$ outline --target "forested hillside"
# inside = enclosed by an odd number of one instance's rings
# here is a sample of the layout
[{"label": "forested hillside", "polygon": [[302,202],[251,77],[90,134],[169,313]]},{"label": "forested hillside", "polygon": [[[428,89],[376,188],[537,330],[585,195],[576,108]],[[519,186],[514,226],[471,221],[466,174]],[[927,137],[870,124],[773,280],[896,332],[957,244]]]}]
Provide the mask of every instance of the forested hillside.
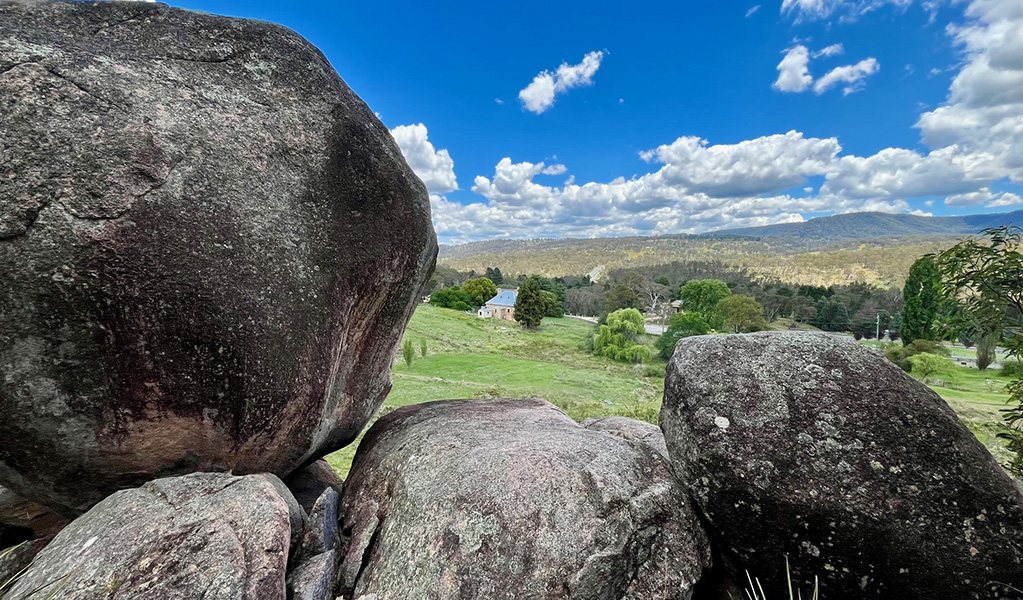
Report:
[{"label": "forested hillside", "polygon": [[869,212],[836,215],[811,219],[807,221],[720,231],[718,235],[745,236],[759,238],[772,238],[783,237],[789,240],[825,240],[830,241],[878,238],[901,238],[926,235],[960,235],[973,234],[985,229],[1005,225],[1023,225],[1023,210],[1009,213],[1002,213],[944,217],[929,217],[912,215]]},{"label": "forested hillside", "polygon": [[943,250],[967,235],[998,224],[1023,223],[1023,210],[1012,213],[958,217],[923,217],[877,213],[858,213],[815,219],[802,223],[718,232],[714,234],[582,239],[520,240],[498,240],[440,247],[440,264],[464,272],[475,271],[481,273],[488,267],[498,267],[506,274],[541,274],[551,277],[588,274],[599,268],[603,274],[611,270],[651,266],[677,262],[720,262],[731,268],[742,270],[754,279],[775,280],[804,285],[844,285],[859,282],[900,287],[912,262],[921,255]]},{"label": "forested hillside", "polygon": [[883,239],[835,244],[824,248],[799,251],[774,241],[737,238],[686,237],[606,238],[582,240],[545,240],[484,242],[442,248],[439,264],[460,271],[481,273],[488,267],[498,267],[506,274],[541,274],[551,277],[588,274],[601,267],[604,273],[610,270],[652,266],[676,262],[720,262],[731,268],[745,270],[751,277],[809,285],[839,285],[861,282],[900,286],[912,262],[921,255],[942,250],[954,244],[957,238],[949,236],[897,241]]}]

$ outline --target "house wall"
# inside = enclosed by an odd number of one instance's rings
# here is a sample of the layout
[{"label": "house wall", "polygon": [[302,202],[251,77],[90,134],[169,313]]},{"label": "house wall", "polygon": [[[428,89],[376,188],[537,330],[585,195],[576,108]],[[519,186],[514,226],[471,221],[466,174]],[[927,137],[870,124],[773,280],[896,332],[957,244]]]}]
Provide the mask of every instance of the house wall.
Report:
[{"label": "house wall", "polygon": [[510,321],[514,321],[514,307],[487,304],[486,307],[491,309],[494,318],[497,318]]}]

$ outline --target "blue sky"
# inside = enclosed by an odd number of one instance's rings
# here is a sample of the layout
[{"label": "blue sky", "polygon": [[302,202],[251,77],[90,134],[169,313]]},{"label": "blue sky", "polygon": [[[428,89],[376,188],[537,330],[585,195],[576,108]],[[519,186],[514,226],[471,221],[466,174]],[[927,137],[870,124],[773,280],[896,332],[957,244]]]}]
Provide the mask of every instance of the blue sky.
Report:
[{"label": "blue sky", "polygon": [[1023,0],[778,0],[763,2],[538,3],[310,2],[174,1],[173,6],[272,21],[296,30],[320,48],[342,76],[392,130],[410,163],[430,188],[437,232],[445,243],[472,239],[664,234],[773,223],[854,210],[955,214],[1015,210],[1023,207]]}]

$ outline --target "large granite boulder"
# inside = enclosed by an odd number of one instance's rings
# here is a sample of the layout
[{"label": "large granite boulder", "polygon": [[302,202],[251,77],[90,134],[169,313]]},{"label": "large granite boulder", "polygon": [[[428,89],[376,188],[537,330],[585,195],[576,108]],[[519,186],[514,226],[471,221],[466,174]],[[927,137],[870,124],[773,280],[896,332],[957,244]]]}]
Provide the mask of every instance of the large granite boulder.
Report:
[{"label": "large granite boulder", "polygon": [[251,475],[239,477],[218,473],[200,473],[157,480],[136,488],[115,493],[72,522],[36,557],[32,565],[11,590],[10,598],[19,598],[42,586],[63,585],[58,597],[64,600],[153,600],[189,600],[200,597],[210,600],[284,600],[286,567],[292,530],[294,500],[280,495],[288,492],[273,475]]},{"label": "large granite boulder", "polygon": [[661,420],[673,466],[702,513],[712,539],[734,568],[736,580],[745,580],[745,568],[764,582],[765,589],[785,590],[785,557],[789,557],[794,582],[806,589],[819,576],[823,597],[832,600],[1020,597],[995,581],[1023,589],[1023,494],[942,399],[879,354],[847,337],[817,333],[761,333],[746,335],[692,337],[681,340],[669,364]]},{"label": "large granite boulder", "polygon": [[667,463],[650,445],[607,433],[582,428],[552,405],[538,400],[450,400],[404,407],[378,420],[361,442],[342,498],[343,532],[349,538],[340,576],[345,597],[380,600],[455,599],[501,599],[646,600],[691,598],[694,585],[710,562],[709,546],[682,490],[673,482]]},{"label": "large granite boulder", "polygon": [[295,33],[273,24],[196,13],[145,2],[0,2],[0,324],[0,482],[25,497],[74,516],[112,492],[158,477],[195,471],[270,472],[282,475],[353,440],[389,391],[391,356],[435,261],[436,246],[426,189],[408,167],[387,129],[345,84],[318,50]]}]

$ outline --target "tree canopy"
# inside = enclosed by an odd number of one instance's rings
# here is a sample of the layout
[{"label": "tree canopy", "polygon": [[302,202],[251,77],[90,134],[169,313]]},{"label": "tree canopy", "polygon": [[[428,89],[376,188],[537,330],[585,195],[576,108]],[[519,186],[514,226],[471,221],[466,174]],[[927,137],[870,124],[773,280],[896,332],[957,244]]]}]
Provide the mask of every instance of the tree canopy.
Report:
[{"label": "tree canopy", "polygon": [[645,322],[641,313],[636,308],[627,308],[611,312],[607,317],[606,324],[599,326],[598,333],[594,335],[594,353],[615,360],[625,362],[645,362],[651,359],[650,349],[636,343],[636,337],[645,331]]},{"label": "tree canopy", "polygon": [[924,256],[917,260],[911,267],[903,290],[904,306],[900,333],[904,344],[908,344],[917,339],[935,340],[935,321],[941,301],[940,278],[933,256]]},{"label": "tree canopy", "polygon": [[527,328],[537,328],[548,311],[551,293],[542,289],[539,279],[535,277],[529,277],[519,288],[515,306],[514,319]]},{"label": "tree canopy", "polygon": [[763,308],[752,296],[744,295],[731,295],[721,299],[717,304],[716,312],[726,329],[735,333],[740,333],[761,331],[767,328],[767,324],[763,316]]},{"label": "tree canopy", "polygon": [[655,344],[661,356],[666,359],[670,358],[679,339],[691,336],[708,334],[711,328],[709,324],[701,314],[693,312],[694,313],[676,313],[668,319],[666,331],[657,339]]},{"label": "tree canopy", "polygon": [[606,291],[603,296],[601,304],[602,313],[599,321],[604,322],[607,316],[614,311],[626,308],[634,308],[638,309],[641,303],[638,295],[630,288],[622,284],[618,284]]},{"label": "tree canopy", "polygon": [[475,301],[477,306],[481,306],[497,294],[497,288],[494,282],[486,277],[478,277],[480,278],[469,279],[463,284],[461,289],[472,297]]},{"label": "tree canopy", "polygon": [[681,287],[679,297],[682,309],[688,312],[698,312],[706,317],[711,315],[718,304],[721,300],[731,295],[731,291],[725,282],[715,279],[705,279],[701,280],[692,280],[687,282]]},{"label": "tree canopy", "polygon": [[468,311],[473,310],[479,306],[476,302],[475,298],[457,286],[454,286],[449,288],[438,290],[432,293],[430,299],[430,304],[440,307],[463,311]]},{"label": "tree canopy", "polygon": [[503,282],[503,275],[500,268],[493,268],[487,267],[484,276],[492,281],[496,285],[501,285]]}]

